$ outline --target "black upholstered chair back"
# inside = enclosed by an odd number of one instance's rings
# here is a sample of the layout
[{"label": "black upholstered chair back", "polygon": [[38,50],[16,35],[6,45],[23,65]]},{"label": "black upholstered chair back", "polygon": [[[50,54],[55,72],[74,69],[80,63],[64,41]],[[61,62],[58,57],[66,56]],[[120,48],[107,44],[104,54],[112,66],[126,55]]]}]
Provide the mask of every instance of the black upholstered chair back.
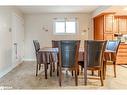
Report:
[{"label": "black upholstered chair back", "polygon": [[42,62],[41,53],[39,52],[40,48],[40,44],[39,44],[38,40],[33,40],[34,47],[35,49],[36,59],[37,63],[36,70],[36,77],[38,74],[38,67],[39,69],[40,71],[41,65],[40,65]]},{"label": "black upholstered chair back", "polygon": [[40,50],[40,45],[38,41],[39,40],[33,40],[34,45],[36,53],[37,52]]},{"label": "black upholstered chair back", "polygon": [[117,53],[120,42],[119,40],[109,40],[108,42],[107,40],[106,49],[107,50],[111,50],[116,52]]},{"label": "black upholstered chair back", "polygon": [[35,49],[36,56],[37,62],[38,63],[40,63],[42,59],[41,58],[40,59],[41,55],[39,52],[40,48],[40,44],[39,44],[38,40],[33,40],[34,45]]},{"label": "black upholstered chair back", "polygon": [[52,47],[54,48],[58,48],[59,46],[59,42],[61,41],[56,40],[52,40]]},{"label": "black upholstered chair back", "polygon": [[106,41],[99,41],[91,40],[87,40],[85,41],[84,42],[84,48],[85,58],[83,59],[85,59],[84,63],[85,61],[87,65],[87,67],[95,67],[93,66],[97,67],[95,66],[100,67],[102,66],[103,57],[103,53],[106,45]]},{"label": "black upholstered chair back", "polygon": [[60,59],[61,67],[67,68],[71,68],[76,66],[77,62],[77,57],[78,59],[77,55],[78,56],[80,41],[79,40],[75,41],[77,40],[62,40],[61,42],[60,40],[59,47],[59,53],[60,57],[59,55]]}]

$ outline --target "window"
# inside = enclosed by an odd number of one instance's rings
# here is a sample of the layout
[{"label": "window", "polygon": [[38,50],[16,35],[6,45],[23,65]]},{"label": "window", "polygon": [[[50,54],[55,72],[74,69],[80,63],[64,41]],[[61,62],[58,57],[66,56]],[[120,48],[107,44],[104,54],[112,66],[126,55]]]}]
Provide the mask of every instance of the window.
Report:
[{"label": "window", "polygon": [[54,30],[55,34],[75,34],[76,32],[76,26],[77,28],[76,24],[76,20],[72,19],[74,20],[55,20],[54,26]]}]

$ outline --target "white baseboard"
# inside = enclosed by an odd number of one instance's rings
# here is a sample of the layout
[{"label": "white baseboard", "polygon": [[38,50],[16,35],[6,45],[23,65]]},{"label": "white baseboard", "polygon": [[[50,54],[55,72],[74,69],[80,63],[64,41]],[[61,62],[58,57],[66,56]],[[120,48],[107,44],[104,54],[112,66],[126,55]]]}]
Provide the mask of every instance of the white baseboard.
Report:
[{"label": "white baseboard", "polygon": [[36,61],[36,59],[23,59],[23,61]]}]

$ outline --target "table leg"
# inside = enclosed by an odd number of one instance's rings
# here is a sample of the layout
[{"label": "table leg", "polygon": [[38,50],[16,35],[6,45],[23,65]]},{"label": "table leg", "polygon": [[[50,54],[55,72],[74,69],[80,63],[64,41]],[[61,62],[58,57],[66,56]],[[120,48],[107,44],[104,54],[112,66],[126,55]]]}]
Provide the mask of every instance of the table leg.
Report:
[{"label": "table leg", "polygon": [[45,61],[44,65],[45,73],[45,79],[47,79],[47,63]]},{"label": "table leg", "polygon": [[50,67],[50,76],[52,76],[52,69],[53,65],[52,58],[51,54],[49,55]]}]

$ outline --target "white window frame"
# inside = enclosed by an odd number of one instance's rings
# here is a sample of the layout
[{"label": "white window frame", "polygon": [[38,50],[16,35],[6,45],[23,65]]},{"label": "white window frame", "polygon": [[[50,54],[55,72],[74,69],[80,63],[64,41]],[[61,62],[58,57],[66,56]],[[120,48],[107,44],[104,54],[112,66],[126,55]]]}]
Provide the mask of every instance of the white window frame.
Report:
[{"label": "white window frame", "polygon": [[[64,19],[57,19],[53,21],[53,34],[58,35],[76,35],[77,33],[78,26],[76,18],[75,20],[71,20],[70,18],[70,20]],[[56,29],[54,28],[56,28],[55,23],[57,22],[64,22],[65,24],[65,32],[63,33],[56,33]],[[66,22],[75,22],[75,33],[67,33],[66,30]]]}]

